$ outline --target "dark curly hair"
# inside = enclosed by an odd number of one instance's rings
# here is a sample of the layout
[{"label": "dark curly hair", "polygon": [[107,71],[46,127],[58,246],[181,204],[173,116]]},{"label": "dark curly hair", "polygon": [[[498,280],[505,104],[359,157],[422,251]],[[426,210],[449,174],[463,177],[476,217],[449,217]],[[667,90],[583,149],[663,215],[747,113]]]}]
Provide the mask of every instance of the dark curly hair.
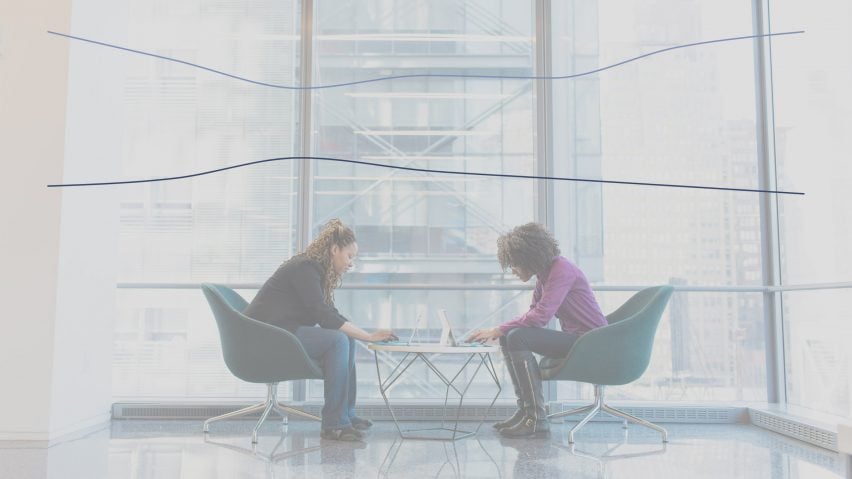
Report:
[{"label": "dark curly hair", "polygon": [[333,269],[331,261],[331,249],[334,244],[341,248],[356,242],[353,230],[344,224],[338,219],[331,219],[322,229],[316,237],[301,254],[316,260],[321,263],[324,269],[322,288],[325,298],[325,302],[332,306],[334,302],[334,291],[341,283],[341,276]]},{"label": "dark curly hair", "polygon": [[547,270],[550,266],[554,257],[560,254],[558,243],[552,235],[539,223],[528,223],[517,227],[499,237],[497,241],[497,256],[503,270],[512,267],[519,267],[537,275]]}]

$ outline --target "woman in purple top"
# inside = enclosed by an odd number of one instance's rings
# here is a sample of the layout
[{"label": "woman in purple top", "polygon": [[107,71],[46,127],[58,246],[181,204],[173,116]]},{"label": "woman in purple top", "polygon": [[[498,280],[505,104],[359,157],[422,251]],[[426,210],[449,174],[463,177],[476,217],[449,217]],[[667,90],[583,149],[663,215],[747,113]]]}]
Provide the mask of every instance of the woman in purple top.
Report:
[{"label": "woman in purple top", "polygon": [[[498,338],[517,398],[518,409],[512,417],[493,426],[503,435],[509,437],[544,437],[550,433],[546,418],[539,366],[533,353],[554,357],[566,356],[575,341],[584,333],[607,324],[585,276],[578,267],[560,255],[557,240],[541,225],[533,222],[517,227],[498,238],[498,259],[504,270],[508,268],[524,282],[536,275],[536,284],[530,309],[519,317],[493,328],[477,330],[470,335],[469,340],[483,342]],[[559,318],[560,330],[545,328],[553,316]]]}]

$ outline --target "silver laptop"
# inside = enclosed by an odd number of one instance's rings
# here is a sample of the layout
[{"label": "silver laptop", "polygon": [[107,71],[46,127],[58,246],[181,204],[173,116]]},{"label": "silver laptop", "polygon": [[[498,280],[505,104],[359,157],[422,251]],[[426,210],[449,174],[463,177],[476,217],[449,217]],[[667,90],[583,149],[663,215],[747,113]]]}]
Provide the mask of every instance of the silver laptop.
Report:
[{"label": "silver laptop", "polygon": [[416,335],[421,328],[421,321],[423,318],[423,313],[418,313],[416,321],[411,333],[407,340],[397,340],[384,342],[384,344],[397,345],[435,345],[437,344],[445,346],[480,346],[480,343],[467,343],[456,339],[452,330],[452,326],[447,316],[445,309],[439,309],[437,313],[442,329],[439,343],[431,342],[415,342]]},{"label": "silver laptop", "polygon": [[420,327],[420,323],[423,316],[422,312],[418,314],[416,318],[414,327],[412,330],[410,335],[407,340],[399,339],[387,341],[382,341],[381,344],[396,345],[406,345],[417,344],[413,342],[416,335]]}]

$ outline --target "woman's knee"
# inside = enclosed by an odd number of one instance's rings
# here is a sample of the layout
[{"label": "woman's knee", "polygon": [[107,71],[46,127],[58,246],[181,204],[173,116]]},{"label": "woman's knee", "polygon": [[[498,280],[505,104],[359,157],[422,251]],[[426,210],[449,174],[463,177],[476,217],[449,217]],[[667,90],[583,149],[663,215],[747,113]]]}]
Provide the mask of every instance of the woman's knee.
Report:
[{"label": "woman's knee", "polygon": [[340,331],[334,331],[334,337],[333,339],[334,347],[339,348],[344,348],[348,349],[350,343],[350,339],[347,335]]},{"label": "woman's knee", "polygon": [[325,354],[328,356],[347,358],[349,354],[350,346],[349,337],[340,331],[331,331],[332,336],[329,342],[329,348]]},{"label": "woman's knee", "polygon": [[524,333],[523,328],[516,328],[509,331],[505,337],[505,345],[508,350],[527,350],[529,349],[527,344],[526,337]]},{"label": "woman's knee", "polygon": [[509,331],[505,336],[505,344],[508,349],[516,349],[515,346],[517,346],[520,341],[522,335],[519,330],[519,328],[516,328]]}]

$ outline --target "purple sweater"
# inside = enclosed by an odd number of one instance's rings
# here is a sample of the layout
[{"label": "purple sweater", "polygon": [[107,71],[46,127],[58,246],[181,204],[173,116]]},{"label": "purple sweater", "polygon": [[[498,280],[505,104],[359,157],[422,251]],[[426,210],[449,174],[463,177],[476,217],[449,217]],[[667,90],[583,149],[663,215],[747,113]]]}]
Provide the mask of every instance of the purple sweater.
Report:
[{"label": "purple sweater", "polygon": [[499,328],[505,335],[512,329],[520,327],[545,327],[551,318],[555,316],[559,318],[562,331],[580,335],[594,329],[608,324],[596,300],[586,277],[578,267],[562,256],[556,256],[548,271],[538,275],[531,305],[529,310],[517,318],[500,325]]}]

